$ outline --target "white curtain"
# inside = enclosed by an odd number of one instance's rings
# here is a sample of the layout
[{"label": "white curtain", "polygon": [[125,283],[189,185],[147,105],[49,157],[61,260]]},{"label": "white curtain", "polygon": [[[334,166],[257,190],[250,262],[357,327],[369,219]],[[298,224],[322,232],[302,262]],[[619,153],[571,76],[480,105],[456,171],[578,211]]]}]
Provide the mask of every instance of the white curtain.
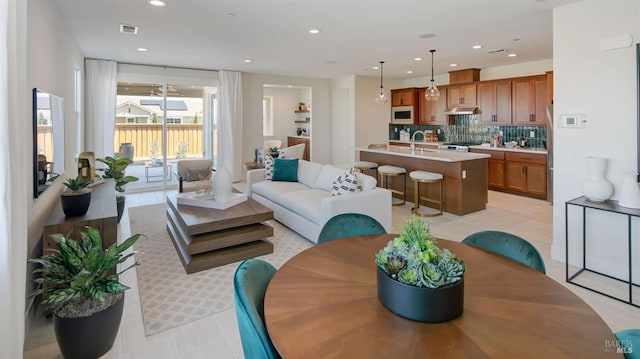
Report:
[{"label": "white curtain", "polygon": [[30,198],[27,187],[33,155],[30,129],[31,123],[28,109],[26,82],[26,36],[22,35],[26,29],[26,2],[19,0],[0,0],[0,319],[0,358],[21,358],[24,339],[25,285],[26,281],[27,223],[28,212],[27,205]]},{"label": "white curtain", "polygon": [[230,173],[234,181],[239,181],[242,177],[242,106],[242,81],[240,72],[228,71],[219,71],[220,89],[219,105],[220,111],[220,129],[218,132],[218,166],[224,166]]},{"label": "white curtain", "polygon": [[117,63],[114,61],[90,59],[85,59],[85,102],[86,106],[85,117],[85,147],[84,151],[93,151],[97,159],[114,155],[114,139],[117,89]]}]

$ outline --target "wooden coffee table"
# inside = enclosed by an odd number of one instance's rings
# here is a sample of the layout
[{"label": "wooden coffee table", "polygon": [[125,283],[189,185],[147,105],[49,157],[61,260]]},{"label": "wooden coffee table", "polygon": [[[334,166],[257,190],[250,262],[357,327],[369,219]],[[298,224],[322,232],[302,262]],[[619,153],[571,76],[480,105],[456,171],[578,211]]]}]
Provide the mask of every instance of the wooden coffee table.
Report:
[{"label": "wooden coffee table", "polygon": [[167,230],[185,269],[188,274],[273,252],[273,244],[264,238],[273,236],[273,228],[261,222],[273,219],[273,211],[250,198],[245,202],[229,208],[225,210],[221,210],[177,204],[177,193],[172,193],[167,196]]}]

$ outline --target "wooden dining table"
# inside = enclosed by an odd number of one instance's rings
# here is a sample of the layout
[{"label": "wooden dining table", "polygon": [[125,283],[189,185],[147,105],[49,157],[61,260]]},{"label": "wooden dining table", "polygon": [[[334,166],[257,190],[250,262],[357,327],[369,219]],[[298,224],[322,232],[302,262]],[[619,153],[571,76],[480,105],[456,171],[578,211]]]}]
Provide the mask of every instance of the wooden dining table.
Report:
[{"label": "wooden dining table", "polygon": [[267,288],[264,305],[266,327],[276,349],[283,358],[481,358],[596,358],[616,356],[615,336],[602,318],[579,297],[551,278],[531,268],[499,255],[454,241],[436,240],[438,247],[449,249],[466,263],[463,313],[455,319],[441,323],[423,323],[403,318],[388,310],[377,298],[375,254],[397,235],[394,234],[351,237],[327,242],[310,248],[293,257],[278,270]]}]

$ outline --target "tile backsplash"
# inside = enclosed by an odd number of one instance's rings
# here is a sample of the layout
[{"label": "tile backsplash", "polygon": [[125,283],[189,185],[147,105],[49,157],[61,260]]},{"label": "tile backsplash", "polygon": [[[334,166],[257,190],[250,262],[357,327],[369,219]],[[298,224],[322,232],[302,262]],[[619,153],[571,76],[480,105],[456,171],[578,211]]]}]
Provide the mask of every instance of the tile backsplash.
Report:
[{"label": "tile backsplash", "polygon": [[492,136],[501,132],[503,136],[503,142],[517,141],[522,137],[524,137],[529,147],[538,148],[544,148],[543,142],[547,138],[547,130],[546,126],[515,126],[507,125],[495,126],[479,125],[477,119],[477,115],[457,115],[455,118],[455,125],[409,125],[389,124],[389,140],[399,140],[399,136],[400,130],[408,130],[412,133],[418,130],[431,130],[437,133],[439,141],[444,142],[452,142],[476,144],[489,143]]}]

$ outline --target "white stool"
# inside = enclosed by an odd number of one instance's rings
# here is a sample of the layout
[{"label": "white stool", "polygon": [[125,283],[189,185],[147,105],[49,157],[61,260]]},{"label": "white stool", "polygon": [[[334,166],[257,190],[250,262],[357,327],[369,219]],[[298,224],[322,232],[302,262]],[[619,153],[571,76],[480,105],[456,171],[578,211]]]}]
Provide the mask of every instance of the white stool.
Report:
[{"label": "white stool", "polygon": [[364,161],[356,161],[353,166],[355,170],[359,172],[364,173],[365,170],[371,170],[375,171],[374,178],[377,178],[378,174],[377,173],[378,164],[374,162]]},{"label": "white stool", "polygon": [[[412,181],[414,181],[414,206],[411,211],[418,216],[427,217],[442,215],[443,194],[442,190],[443,174],[424,171],[413,171],[409,174]],[[425,197],[421,197],[419,191],[419,184],[422,183],[428,184],[431,183],[439,183],[439,199],[437,200]],[[426,214],[419,211],[420,200],[424,200],[426,202],[430,202],[439,205],[439,212],[431,214]]]},{"label": "white stool", "polygon": [[[402,205],[405,203],[406,195],[406,169],[399,167],[387,165],[382,166],[378,167],[378,173],[380,177],[380,186],[386,189],[388,189],[393,193],[401,195],[403,199],[392,198],[392,206]],[[397,176],[402,176],[402,191],[397,190],[388,188],[388,177],[394,177]]]}]

